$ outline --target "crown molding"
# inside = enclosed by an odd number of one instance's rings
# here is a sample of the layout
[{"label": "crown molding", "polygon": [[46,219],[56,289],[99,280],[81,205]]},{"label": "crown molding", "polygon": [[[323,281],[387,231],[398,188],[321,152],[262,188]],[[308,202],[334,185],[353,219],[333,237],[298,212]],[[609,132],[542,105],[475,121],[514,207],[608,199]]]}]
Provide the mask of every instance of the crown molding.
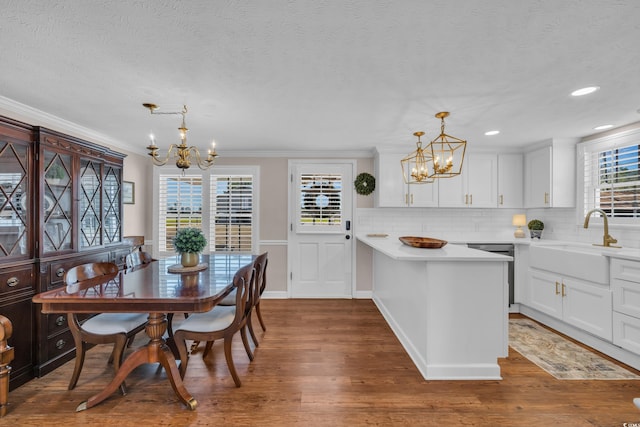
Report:
[{"label": "crown molding", "polygon": [[16,120],[22,121],[32,126],[40,126],[103,145],[108,145],[112,148],[117,148],[126,150],[131,152],[131,146],[122,141],[114,139],[106,135],[43,111],[34,108],[11,99],[0,95],[0,113]]},{"label": "crown molding", "polygon": [[246,158],[251,157],[287,158],[292,159],[299,158],[303,159],[310,158],[321,158],[325,159],[336,158],[372,158],[374,154],[373,148],[369,150],[284,150],[265,150],[261,151],[249,150],[216,150],[221,158]]}]

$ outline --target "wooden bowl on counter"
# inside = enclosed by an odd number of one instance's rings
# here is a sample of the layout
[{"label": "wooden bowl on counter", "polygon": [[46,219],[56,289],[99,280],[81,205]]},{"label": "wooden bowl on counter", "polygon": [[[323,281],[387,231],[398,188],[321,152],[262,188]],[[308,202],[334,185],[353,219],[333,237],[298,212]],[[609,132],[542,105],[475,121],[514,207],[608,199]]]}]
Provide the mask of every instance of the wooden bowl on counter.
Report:
[{"label": "wooden bowl on counter", "polygon": [[447,241],[443,240],[426,237],[407,236],[399,237],[399,240],[406,245],[417,248],[441,248],[447,244]]}]

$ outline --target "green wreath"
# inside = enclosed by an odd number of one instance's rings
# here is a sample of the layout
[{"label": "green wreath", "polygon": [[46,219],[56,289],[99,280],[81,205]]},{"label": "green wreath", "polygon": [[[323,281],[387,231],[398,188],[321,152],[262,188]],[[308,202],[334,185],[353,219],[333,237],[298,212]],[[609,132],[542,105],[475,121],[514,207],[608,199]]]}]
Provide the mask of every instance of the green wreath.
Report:
[{"label": "green wreath", "polygon": [[374,191],[375,187],[375,177],[368,173],[359,173],[354,182],[355,189],[358,194],[365,195],[369,195]]}]

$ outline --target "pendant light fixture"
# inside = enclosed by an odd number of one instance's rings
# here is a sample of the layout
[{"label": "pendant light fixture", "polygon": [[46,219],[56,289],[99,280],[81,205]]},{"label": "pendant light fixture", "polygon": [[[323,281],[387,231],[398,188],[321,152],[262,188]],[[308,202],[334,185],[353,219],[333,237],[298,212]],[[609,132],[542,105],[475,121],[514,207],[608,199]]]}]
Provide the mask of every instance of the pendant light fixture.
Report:
[{"label": "pendant light fixture", "polygon": [[445,134],[445,123],[444,119],[449,116],[449,112],[438,112],[435,117],[441,119],[441,131],[440,135],[430,142],[428,146],[433,164],[433,171],[429,178],[448,178],[460,175],[462,168],[467,142],[458,138]]},{"label": "pendant light fixture", "polygon": [[426,133],[420,131],[412,134],[417,137],[416,150],[401,160],[401,166],[402,168],[404,181],[408,184],[419,184],[432,183],[435,181],[431,177],[433,170],[431,159],[431,153],[422,147],[421,137]]}]

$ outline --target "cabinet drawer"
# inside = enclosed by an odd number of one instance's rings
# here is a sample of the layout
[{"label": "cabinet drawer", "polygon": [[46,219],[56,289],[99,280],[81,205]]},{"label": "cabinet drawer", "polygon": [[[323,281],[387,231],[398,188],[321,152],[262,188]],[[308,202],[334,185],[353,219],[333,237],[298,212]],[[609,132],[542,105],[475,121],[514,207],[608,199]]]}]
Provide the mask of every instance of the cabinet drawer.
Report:
[{"label": "cabinet drawer", "polygon": [[613,278],[611,284],[613,295],[613,310],[621,313],[640,318],[640,283]]},{"label": "cabinet drawer", "polygon": [[57,261],[52,262],[49,266],[50,282],[49,288],[52,288],[61,285],[65,272],[76,266],[92,262],[109,262],[109,253],[101,253],[101,254],[75,258],[69,260]]},{"label": "cabinet drawer", "polygon": [[622,259],[612,258],[611,261],[611,277],[630,281],[635,282],[640,282],[640,261],[635,261]]},{"label": "cabinet drawer", "polygon": [[[51,314],[47,314],[47,336],[50,337],[59,333],[67,329],[68,327],[68,319],[66,313],[53,313]],[[78,319],[81,323],[88,318],[93,316],[93,314],[77,314]]]},{"label": "cabinet drawer", "polygon": [[34,281],[33,270],[33,266],[30,265],[25,267],[25,266],[8,269],[3,270],[0,274],[0,294],[19,291],[33,287]]},{"label": "cabinet drawer", "polygon": [[625,349],[640,355],[640,319],[615,312],[613,314],[613,343]]},{"label": "cabinet drawer", "polygon": [[51,337],[47,339],[47,354],[49,360],[54,358],[65,353],[70,350],[75,348],[73,337],[70,331],[68,331],[61,334]]}]

